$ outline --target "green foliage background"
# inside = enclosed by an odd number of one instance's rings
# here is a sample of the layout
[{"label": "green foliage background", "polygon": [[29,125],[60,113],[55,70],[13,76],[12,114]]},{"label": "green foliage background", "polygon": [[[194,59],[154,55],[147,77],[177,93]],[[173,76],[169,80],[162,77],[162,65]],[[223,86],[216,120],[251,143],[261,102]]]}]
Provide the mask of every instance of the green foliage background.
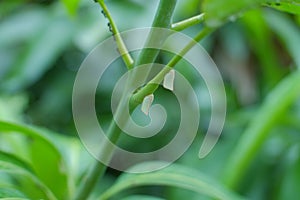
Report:
[{"label": "green foliage background", "polygon": [[[195,75],[188,63],[182,61],[175,67],[189,79],[198,93],[201,104],[201,119],[198,136],[194,143],[182,158],[169,168],[154,173],[137,175],[122,173],[109,169],[103,178],[97,184],[89,199],[181,199],[185,198],[194,199],[295,199],[300,196],[300,103],[299,99],[300,91],[300,0],[294,0],[203,0],[178,0],[173,20],[176,22],[204,12],[206,21],[182,31],[193,38],[203,26],[217,28],[215,32],[200,42],[213,58],[222,73],[226,88],[228,107],[226,123],[220,140],[211,154],[204,159],[199,160],[197,156],[199,148],[210,118],[210,105],[206,89],[199,76]],[[93,161],[80,142],[72,118],[72,88],[77,71],[86,55],[100,42],[111,35],[106,25],[107,21],[101,14],[101,8],[90,0],[75,1],[67,0],[58,1],[46,0],[16,0],[0,2],[0,198],[33,199],[73,199],[78,187]],[[135,28],[151,26],[159,0],[107,0],[106,2],[120,31]],[[174,121],[178,120],[178,110],[173,110],[172,96],[161,88],[155,93],[157,102],[167,106],[168,114],[168,121],[164,130],[169,136],[164,135],[157,140],[149,140],[144,146],[138,146],[138,141],[122,135],[119,145],[125,148],[142,152],[161,147],[169,141],[177,127]],[[96,96],[97,110],[104,126],[108,126],[111,117],[110,104],[110,95],[116,81],[127,69],[119,59],[107,73]],[[170,55],[162,53],[157,59],[163,63],[169,60]],[[143,168],[151,167],[152,163],[145,163],[134,167]],[[147,123],[147,119],[143,118],[139,123]],[[137,113],[137,120],[142,117]]]}]

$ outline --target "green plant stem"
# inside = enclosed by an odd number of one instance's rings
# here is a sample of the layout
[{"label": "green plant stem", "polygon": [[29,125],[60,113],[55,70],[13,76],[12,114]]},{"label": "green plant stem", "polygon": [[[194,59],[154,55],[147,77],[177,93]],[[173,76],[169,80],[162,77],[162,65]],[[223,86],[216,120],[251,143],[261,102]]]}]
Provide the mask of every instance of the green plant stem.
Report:
[{"label": "green plant stem", "polygon": [[[104,174],[107,167],[106,165],[101,162],[97,160],[95,160],[95,162],[90,169],[83,179],[76,195],[75,196],[74,200],[78,200],[87,199],[94,187],[97,182]],[[118,139],[121,132],[121,131],[114,120],[112,120],[108,130],[108,134],[107,136],[110,140],[112,143],[116,143]],[[114,149],[110,148],[111,147],[107,144],[109,143],[104,143],[104,144],[101,148],[101,153],[102,159],[109,160],[110,160],[111,157]]]},{"label": "green plant stem", "polygon": [[[87,173],[82,181],[76,194],[74,200],[83,200],[88,198],[94,187],[96,183],[104,174],[107,166],[96,160],[93,164],[90,169]],[[153,25],[165,28],[170,28],[171,20],[177,0],[161,0],[154,19]],[[122,132],[114,120],[112,120],[108,132],[107,137],[112,143],[116,144],[119,137]],[[112,27],[111,27],[114,35],[119,36],[117,28],[109,12],[105,5],[103,0],[98,0],[99,3],[103,9],[103,10],[110,22]],[[101,155],[106,157],[103,159],[110,160],[114,150],[108,143],[103,145],[99,151]],[[123,108],[117,107],[116,115],[122,114],[121,112]],[[121,37],[120,36],[118,41],[116,37],[117,43],[123,44]],[[123,59],[126,65],[128,67],[126,63],[130,61],[123,57]],[[135,81],[130,79],[128,84],[130,84],[130,81]],[[123,97],[121,101],[125,99],[123,99]]]},{"label": "green plant stem", "polygon": [[[177,0],[160,0],[160,3],[157,10],[152,26],[153,27],[158,28],[156,29],[152,29],[150,32],[148,37],[146,41],[145,47],[152,46],[161,47],[169,36],[168,32],[164,31],[165,30],[160,31],[159,28],[163,28],[170,29],[171,27],[172,21],[171,21],[176,4]],[[137,67],[144,64],[150,64],[155,63],[155,61],[160,51],[159,47],[154,49],[152,48],[143,48],[141,52],[138,57],[137,61],[135,65]],[[139,75],[138,73],[133,75],[133,80],[140,82],[146,82],[148,76],[151,70],[151,69],[150,65],[144,72],[143,76]]]},{"label": "green plant stem", "polygon": [[[96,160],[95,162],[82,181],[82,182],[74,199],[77,200],[87,199],[87,198],[93,189],[97,181],[103,176],[107,166]],[[170,68],[164,68],[156,77],[143,88],[137,93],[131,97],[130,105],[130,109],[132,110],[139,105],[143,101],[144,97],[154,92],[157,88],[159,84],[152,84],[154,80],[159,82],[163,80],[165,74],[167,74]],[[180,54],[175,56],[168,64],[169,67],[173,67],[181,60],[183,55],[184,55],[195,45],[202,39],[214,30],[209,28],[205,28],[193,39],[196,41],[191,42],[182,50]],[[122,131],[119,128],[114,120],[112,120],[108,133],[107,137],[112,141],[110,142],[116,143]],[[114,150],[109,147],[109,146],[104,144],[100,149],[101,155],[107,156],[106,159],[110,159]],[[117,113],[121,110],[120,110],[118,106]]]},{"label": "green plant stem", "polygon": [[131,69],[133,66],[134,61],[133,60],[126,47],[117,27],[109,11],[104,2],[104,0],[97,0],[101,7],[102,7],[104,14],[107,18],[109,21],[109,25],[114,36],[116,41],[119,53],[120,53],[125,64],[128,69]]},{"label": "green plant stem", "polygon": [[189,50],[193,47],[202,39],[212,32],[214,29],[208,27],[204,27],[204,29],[199,32],[193,39],[179,54],[174,56],[171,60],[166,66],[166,67],[161,70],[154,78],[141,89],[131,97],[130,102],[130,108],[133,108],[142,103],[144,98],[149,95],[154,93],[158,87],[159,85],[163,80],[165,76],[171,69],[175,67],[175,66]]},{"label": "green plant stem", "polygon": [[234,189],[237,187],[244,174],[251,163],[255,157],[258,153],[261,147],[267,138],[272,128],[280,118],[284,115],[288,108],[300,95],[300,69],[290,75],[281,82],[278,85],[267,97],[262,107],[252,121],[240,139],[229,159],[226,167],[225,165],[224,181],[227,186]]},{"label": "green plant stem", "polygon": [[[170,29],[171,27],[172,21],[171,21],[173,14],[177,1],[178,0],[160,0],[160,1],[154,20],[152,24],[152,27],[161,28],[165,28]],[[144,48],[141,52],[136,63],[136,67],[137,66],[144,64],[153,63],[155,60],[160,50],[158,49],[146,49]],[[151,31],[147,39],[146,45],[144,46],[150,46],[147,44],[157,44],[154,46],[158,46],[162,45],[168,36],[169,35],[162,35],[156,31]]]},{"label": "green plant stem", "polygon": [[199,15],[197,15],[195,16],[179,22],[172,24],[171,28],[173,29],[171,30],[177,31],[181,31],[187,28],[203,22],[204,22],[205,16],[205,14],[203,13]]}]

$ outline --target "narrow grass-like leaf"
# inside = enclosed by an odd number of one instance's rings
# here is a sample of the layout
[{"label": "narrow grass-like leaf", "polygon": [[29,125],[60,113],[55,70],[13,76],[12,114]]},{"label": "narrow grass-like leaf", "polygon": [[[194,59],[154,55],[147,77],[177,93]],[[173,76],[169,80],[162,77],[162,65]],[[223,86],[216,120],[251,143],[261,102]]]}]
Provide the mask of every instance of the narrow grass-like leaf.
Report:
[{"label": "narrow grass-like leaf", "polygon": [[288,16],[283,14],[283,13],[274,12],[270,11],[271,12],[265,12],[265,18],[267,22],[271,28],[278,36],[281,39],[287,50],[289,52],[297,66],[300,68],[300,58],[299,54],[300,50],[300,29]]},{"label": "narrow grass-like leaf", "polygon": [[257,58],[259,62],[262,73],[263,82],[268,89],[276,85],[283,76],[283,68],[280,64],[280,60],[277,54],[274,42],[272,39],[271,31],[266,22],[264,18],[262,10],[259,9],[247,12],[241,20],[241,21],[246,29],[247,40],[248,40],[253,50],[253,52]]},{"label": "narrow grass-like leaf", "polygon": [[294,198],[299,196],[300,194],[299,188],[300,180],[300,148],[299,144],[296,144],[290,148],[284,161],[285,162],[281,162],[282,167],[284,171],[284,173],[282,173],[282,178],[279,189],[276,192],[276,196],[280,199],[294,199]]},{"label": "narrow grass-like leaf", "polygon": [[226,163],[224,181],[229,187],[233,188],[237,187],[238,183],[239,183],[251,162],[259,151],[264,142],[268,136],[272,127],[274,127],[281,116],[284,116],[284,114],[292,103],[295,102],[300,95],[300,69],[290,75],[279,83],[267,97],[264,103],[256,115],[253,119],[249,126],[245,131],[239,141],[229,159]]},{"label": "narrow grass-like leaf", "polygon": [[[156,185],[161,186],[167,186],[178,187],[184,189],[189,190],[215,198],[224,200],[229,199],[227,200],[242,199],[230,191],[229,191],[213,180],[197,171],[176,164],[172,164],[172,165],[166,168],[159,171],[152,172],[140,174],[123,174],[119,179],[116,184],[106,191],[98,200],[104,200],[109,199],[113,196],[127,189],[142,186]],[[147,170],[151,171],[151,166],[156,165],[158,162],[149,162],[140,164],[132,168],[134,170],[140,169]]]}]

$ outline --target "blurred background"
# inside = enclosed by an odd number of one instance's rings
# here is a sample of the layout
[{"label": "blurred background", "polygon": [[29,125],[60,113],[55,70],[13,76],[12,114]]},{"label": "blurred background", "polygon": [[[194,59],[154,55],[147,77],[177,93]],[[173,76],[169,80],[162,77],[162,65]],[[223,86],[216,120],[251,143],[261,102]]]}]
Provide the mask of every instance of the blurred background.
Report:
[{"label": "blurred background", "polygon": [[[12,1],[0,1],[0,120],[28,123],[47,128],[64,135],[78,137],[72,117],[72,90],[77,71],[87,55],[98,43],[111,36],[106,20],[102,14],[99,5],[90,0],[81,0],[77,12],[68,11],[60,0],[14,0]],[[266,7],[248,12],[240,19],[234,19],[201,42],[212,57],[221,71],[225,83],[228,105],[226,124],[220,141],[212,153],[205,160],[198,160],[197,155],[201,139],[210,119],[210,103],[203,81],[199,80],[188,63],[182,61],[177,67],[191,82],[198,93],[201,104],[201,121],[199,136],[189,150],[178,162],[200,170],[216,178],[222,170],[223,161],[234,147],[236,141],[267,95],[276,84],[300,65],[300,17],[282,13]],[[300,103],[299,101],[271,132],[271,136],[264,145],[240,188],[240,192],[256,199],[291,199],[299,195],[300,173],[300,124]],[[107,4],[120,30],[123,31],[135,28],[151,26],[158,0],[108,0]],[[103,120],[102,124],[107,125],[111,118],[110,103],[110,95],[116,82],[126,69],[120,60],[106,75],[96,97],[97,109]],[[174,17],[174,23],[201,13],[201,0],[179,0]],[[173,121],[178,119],[178,112],[172,110],[178,103],[169,100],[174,96],[160,88],[156,94],[159,103],[170,107],[169,117],[164,132],[171,132],[178,127]],[[128,138],[122,140],[120,145],[130,149],[145,151],[154,147],[158,148],[170,140],[171,135],[163,136],[149,141],[146,146],[136,148],[136,140]],[[174,189],[159,189],[155,188],[140,188],[147,193],[162,193],[170,199],[181,199],[187,195],[194,199],[200,199],[195,194]],[[182,32],[192,37],[200,30],[202,25],[197,25]],[[160,62],[166,63],[171,55],[163,54],[158,58]],[[111,180],[120,173],[110,169]],[[255,178],[251,172],[256,173]]]}]

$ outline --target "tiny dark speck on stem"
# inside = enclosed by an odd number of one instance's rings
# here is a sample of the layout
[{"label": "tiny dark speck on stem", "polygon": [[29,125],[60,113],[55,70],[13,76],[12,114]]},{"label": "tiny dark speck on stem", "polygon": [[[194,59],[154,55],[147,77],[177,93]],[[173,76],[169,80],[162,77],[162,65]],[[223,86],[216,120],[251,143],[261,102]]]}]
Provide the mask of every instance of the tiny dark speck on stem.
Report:
[{"label": "tiny dark speck on stem", "polygon": [[109,31],[112,32],[113,32],[112,29],[111,24],[109,23],[107,23],[108,28],[109,26]]},{"label": "tiny dark speck on stem", "polygon": [[107,17],[104,11],[102,10],[101,12],[106,19]]}]

